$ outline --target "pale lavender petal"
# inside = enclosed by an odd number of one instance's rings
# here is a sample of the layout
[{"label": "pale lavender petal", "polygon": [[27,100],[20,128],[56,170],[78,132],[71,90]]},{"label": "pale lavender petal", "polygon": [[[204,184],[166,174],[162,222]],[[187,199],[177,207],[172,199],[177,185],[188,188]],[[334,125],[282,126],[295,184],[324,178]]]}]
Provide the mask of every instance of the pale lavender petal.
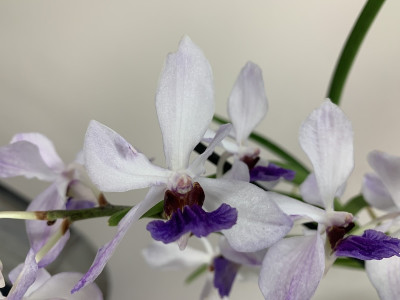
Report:
[{"label": "pale lavender petal", "polygon": [[94,283],[88,285],[77,293],[71,294],[71,289],[77,281],[81,278],[83,274],[79,273],[71,272],[63,272],[65,273],[60,273],[53,276],[49,279],[39,288],[30,295],[29,299],[54,299],[77,300],[102,300],[103,298],[102,293],[98,286]]},{"label": "pale lavender petal", "polygon": [[[49,226],[46,221],[31,220],[26,222],[26,228],[31,247],[36,253],[46,244],[50,237],[58,231],[62,223],[62,220],[57,220],[53,225]],[[30,204],[27,209],[29,211],[41,211],[50,210],[65,209],[64,199],[59,194],[55,182],[35,198]],[[52,262],[59,255],[69,238],[69,231],[67,231],[61,239],[57,243],[42,259],[39,263],[39,267],[43,267]]]},{"label": "pale lavender petal", "polygon": [[267,165],[269,166],[264,166],[258,165],[251,169],[250,172],[250,180],[253,181],[274,181],[278,180],[282,178],[289,181],[294,179],[295,175],[294,171],[288,169],[282,168],[271,163]]},{"label": "pale lavender petal", "polygon": [[230,261],[221,256],[215,258],[213,262],[214,270],[214,280],[213,282],[214,286],[218,291],[221,298],[229,295],[235,278],[239,269],[240,265],[236,263]]},{"label": "pale lavender petal", "polygon": [[0,177],[7,178],[9,177],[22,176],[29,178],[35,177],[41,180],[48,181],[53,181],[56,176],[52,168],[49,167],[41,157],[38,147],[30,142],[20,141],[21,142],[16,142],[0,148]]},{"label": "pale lavender petal", "polygon": [[223,176],[224,179],[233,180],[238,180],[248,182],[250,182],[250,175],[248,166],[243,162],[238,159],[235,159],[231,169],[226,172]]},{"label": "pale lavender petal", "polygon": [[8,295],[7,300],[21,300],[29,288],[35,281],[37,274],[38,266],[35,260],[35,253],[31,248],[26,258],[23,266],[21,271],[18,276],[12,275],[13,279],[16,278],[13,282],[13,286]]},{"label": "pale lavender petal", "polygon": [[288,238],[281,241],[272,246],[268,251],[263,262],[259,279],[259,286],[266,300],[267,299],[275,299],[296,300],[311,299],[324,273],[325,265],[325,254],[323,242],[319,234],[309,236]]},{"label": "pale lavender petal", "polygon": [[259,251],[255,252],[239,252],[233,249],[229,244],[226,239],[227,238],[221,238],[219,242],[219,248],[222,255],[229,260],[237,263],[242,265],[257,266],[261,265],[261,264],[266,253],[267,249],[263,249]]},{"label": "pale lavender petal", "polygon": [[396,206],[400,209],[400,185],[399,181],[400,175],[400,157],[394,156],[383,152],[377,151],[372,151],[368,156],[368,161],[371,166],[374,170],[379,176],[382,182],[386,188],[389,192]]},{"label": "pale lavender petal", "polygon": [[245,142],[258,123],[263,119],[267,112],[268,106],[261,69],[255,64],[249,61],[242,69],[234,85],[229,98],[228,109],[228,113],[234,127],[237,143],[240,145]]},{"label": "pale lavender petal", "polygon": [[286,196],[276,193],[270,192],[275,202],[282,211],[286,214],[294,217],[299,216],[304,217],[317,222],[318,223],[324,223],[326,220],[326,214],[325,210],[319,208],[314,206]]},{"label": "pale lavender petal", "polygon": [[288,233],[292,226],[292,222],[290,218],[281,211],[272,198],[280,198],[257,187],[252,184],[240,181],[219,179],[198,178],[198,181],[203,188],[205,195],[204,207],[209,211],[214,210],[224,202],[237,209],[238,213],[238,217],[237,224],[230,229],[223,232],[231,246],[237,251],[248,252],[254,252],[268,247],[282,238]]},{"label": "pale lavender petal", "polygon": [[93,190],[94,187],[89,183],[91,185],[89,186],[80,180],[76,180],[73,180],[69,181],[67,188],[67,193],[66,191],[67,196],[74,199],[78,201],[84,200],[92,203],[92,205],[96,205],[98,201],[98,195],[94,194],[97,193],[97,189]]},{"label": "pale lavender petal", "polygon": [[96,121],[91,121],[86,134],[84,146],[84,152],[87,171],[94,184],[98,186],[100,190],[107,192],[121,192],[133,189],[137,189],[166,183],[171,172],[167,170],[154,165],[141,153],[134,148],[123,138],[114,131],[106,126]]},{"label": "pale lavender petal", "polygon": [[20,141],[24,141],[29,142],[37,146],[39,151],[40,155],[45,163],[53,170],[58,173],[64,170],[65,166],[63,162],[57,153],[53,144],[52,141],[42,134],[38,133],[21,133],[15,135],[12,139],[11,143],[19,142]]},{"label": "pale lavender petal", "polygon": [[379,260],[384,258],[388,258],[394,256],[400,256],[400,239],[395,238],[387,235],[379,231],[373,230],[366,230],[362,236],[351,235],[347,237],[341,241],[337,244],[334,250],[336,256],[340,256],[349,257],[355,258],[363,260]]},{"label": "pale lavender petal", "polygon": [[154,239],[166,243],[170,243],[178,240],[182,236],[187,233],[191,233],[198,237],[204,237],[209,235],[210,233],[228,229],[235,225],[237,218],[237,212],[235,208],[233,208],[226,204],[223,204],[215,210],[210,212],[205,212],[199,205],[185,206],[183,212],[179,210],[173,214],[169,220],[164,222],[160,220],[151,221],[146,228],[151,234]]},{"label": "pale lavender petal", "polygon": [[231,130],[232,125],[230,124],[223,124],[225,125],[221,125],[210,144],[208,145],[207,149],[192,162],[189,167],[189,172],[193,174],[193,177],[195,177],[205,173],[205,163],[208,158],[213,152],[216,146],[228,135],[230,130]]},{"label": "pale lavender petal", "polygon": [[78,291],[85,286],[93,282],[103,270],[107,262],[111,257],[116,248],[128,230],[131,225],[138,220],[141,216],[162,199],[164,188],[160,187],[151,187],[149,191],[144,200],[130,210],[119,223],[117,232],[113,239],[109,242],[99,249],[93,263],[88,271],[79,281],[74,287],[71,292],[74,293]]},{"label": "pale lavender petal", "polygon": [[194,267],[199,266],[203,264],[209,264],[211,260],[211,256],[207,253],[197,250],[189,246],[186,247],[184,251],[180,250],[179,246],[175,243],[165,244],[161,242],[153,242],[150,246],[146,247],[142,252],[143,255],[147,263],[151,266],[155,268],[160,268],[166,270],[180,269],[188,267]]},{"label": "pale lavender petal", "polygon": [[300,129],[299,138],[300,145],[309,158],[313,166],[319,189],[322,200],[328,210],[333,209],[333,200],[338,190],[346,181],[354,167],[353,146],[353,132],[351,123],[339,107],[334,104],[328,99],[317,109],[313,111],[307,119],[303,123]]},{"label": "pale lavender petal", "polygon": [[202,51],[191,41],[189,37],[185,36],[181,41],[177,52],[168,55],[160,77],[156,98],[156,105],[157,113],[163,137],[164,147],[164,151],[168,168],[174,170],[186,169],[189,162],[190,154],[203,137],[212,119],[214,111],[214,96],[212,71],[210,66]]},{"label": "pale lavender petal", "polygon": [[311,172],[300,186],[300,192],[302,197],[304,201],[310,204],[324,208],[325,208],[325,204],[322,200],[316,179],[315,174]]},{"label": "pale lavender petal", "polygon": [[[51,278],[51,275],[43,268],[39,268],[36,274],[36,278],[34,282],[28,289],[25,293],[25,295],[24,299],[28,296],[29,296],[36,290],[42,286],[47,280]],[[22,270],[24,265],[25,264],[20,264],[18,267],[13,269],[10,273],[10,279],[11,277],[11,273],[16,273],[12,275],[14,277],[12,281],[12,282],[15,281],[18,276]]]},{"label": "pale lavender petal", "polygon": [[393,257],[380,260],[370,260],[365,262],[365,268],[369,278],[371,282],[377,291],[381,300],[398,300],[400,293],[400,257]]},{"label": "pale lavender petal", "polygon": [[[221,141],[221,142],[222,147],[228,152],[233,154],[239,152],[239,148],[236,142],[233,141],[227,138],[226,138]],[[213,140],[215,136],[215,132],[213,130],[209,129],[208,128],[205,134],[202,139],[203,142],[209,143]],[[229,137],[232,137],[232,132],[233,128],[232,126],[230,133],[229,132]]]},{"label": "pale lavender petal", "polygon": [[365,200],[372,206],[379,209],[387,211],[393,211],[398,209],[391,196],[389,192],[378,176],[374,174],[370,173],[365,175],[363,179],[362,192]]}]

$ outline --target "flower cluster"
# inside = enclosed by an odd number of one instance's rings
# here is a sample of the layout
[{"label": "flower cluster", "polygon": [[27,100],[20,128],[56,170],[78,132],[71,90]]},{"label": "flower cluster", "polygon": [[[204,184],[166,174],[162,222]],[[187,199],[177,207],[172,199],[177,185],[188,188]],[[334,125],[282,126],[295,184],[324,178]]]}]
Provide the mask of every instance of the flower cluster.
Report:
[{"label": "flower cluster", "polygon": [[[25,260],[11,271],[6,281],[13,285],[6,299],[42,299],[46,298],[85,299],[102,299],[101,292],[94,282],[101,272],[130,227],[141,218],[158,218],[147,223],[147,229],[155,242],[142,251],[146,261],[153,267],[167,269],[197,267],[194,278],[204,273],[206,278],[200,299],[227,298],[236,279],[258,278],[259,288],[266,299],[311,299],[324,275],[336,261],[364,266],[381,299],[395,299],[400,293],[399,281],[400,247],[398,217],[400,213],[400,158],[376,151],[371,153],[368,159],[376,174],[366,174],[357,209],[368,206],[388,212],[366,224],[359,223],[352,205],[341,205],[339,200],[354,166],[353,143],[353,129],[350,121],[339,107],[327,99],[309,115],[300,128],[299,142],[314,168],[310,171],[293,158],[271,163],[262,158],[262,149],[251,144],[251,133],[267,113],[268,106],[261,69],[250,61],[242,69],[229,97],[228,112],[231,124],[223,124],[216,132],[209,129],[214,115],[214,93],[211,66],[199,48],[186,35],[181,41],[177,52],[168,55],[160,77],[155,103],[163,140],[166,167],[158,166],[112,129],[96,121],[91,121],[86,133],[83,150],[72,164],[63,164],[49,139],[38,133],[16,134],[8,145],[0,147],[0,178],[23,176],[50,182],[49,187],[32,201],[25,212],[0,212],[0,218],[25,218],[30,247]],[[118,225],[115,236],[99,249],[87,274],[61,273],[52,276],[44,269],[61,254],[70,234],[69,229],[73,222],[97,216],[110,216],[109,225]],[[102,192],[121,192],[148,187],[148,192],[142,201],[130,207],[113,205],[106,200]],[[278,192],[276,188],[282,180],[295,188],[293,193]],[[187,244],[196,236],[203,244],[206,251],[200,251]],[[204,165],[208,159],[216,165],[215,172],[207,173]],[[212,246],[206,237],[214,233],[218,235],[218,246]],[[0,261],[0,288],[5,285]],[[222,148],[223,154],[217,155],[217,148]],[[194,150],[200,153],[192,160]],[[261,148],[266,145],[261,137]]]}]

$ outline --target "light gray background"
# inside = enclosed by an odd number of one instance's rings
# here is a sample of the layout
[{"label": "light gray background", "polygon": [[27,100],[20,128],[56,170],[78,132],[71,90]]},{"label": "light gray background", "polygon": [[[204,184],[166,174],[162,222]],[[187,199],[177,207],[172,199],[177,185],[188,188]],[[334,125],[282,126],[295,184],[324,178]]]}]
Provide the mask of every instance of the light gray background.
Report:
[{"label": "light gray background", "polygon": [[[95,119],[108,125],[149,156],[156,158],[156,163],[163,164],[161,136],[154,107],[154,96],[160,71],[167,52],[175,51],[182,35],[187,34],[203,49],[213,68],[215,82],[216,112],[226,116],[226,100],[237,74],[248,59],[256,62],[263,70],[266,90],[270,105],[269,113],[258,129],[305,160],[297,141],[298,128],[307,115],[323,101],[335,62],[345,39],[365,1],[357,0],[252,1],[223,0],[107,1],[3,1],[0,6],[0,145],[6,145],[14,133],[36,131],[45,134],[54,142],[61,157],[68,163],[81,148],[85,131],[90,120]],[[352,70],[342,100],[342,107],[353,123],[355,135],[356,167],[349,182],[346,198],[359,192],[362,175],[370,169],[365,159],[368,152],[374,149],[380,149],[393,154],[400,154],[399,143],[400,49],[400,1],[388,0],[368,35]],[[140,251],[150,240],[143,221],[130,230],[108,264],[113,277],[111,299],[197,299],[203,279],[188,287],[182,285],[187,272],[165,273],[151,270],[142,259]],[[333,269],[321,283],[314,299],[377,299],[376,294],[363,273]],[[81,229],[96,246],[102,245],[112,237],[114,230],[106,227],[106,219],[82,222],[74,226]],[[11,179],[5,182],[30,197],[36,196],[46,185],[35,180]],[[232,299],[263,299],[255,283],[239,283],[233,288]],[[107,194],[113,203],[135,204],[143,198],[145,190],[124,194]]]}]

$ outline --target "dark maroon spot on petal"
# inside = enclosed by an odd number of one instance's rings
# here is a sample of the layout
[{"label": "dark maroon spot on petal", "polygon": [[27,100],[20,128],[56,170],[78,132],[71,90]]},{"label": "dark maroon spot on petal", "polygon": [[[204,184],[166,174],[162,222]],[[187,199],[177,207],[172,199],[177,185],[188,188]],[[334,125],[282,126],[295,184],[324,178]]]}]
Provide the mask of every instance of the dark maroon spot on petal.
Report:
[{"label": "dark maroon spot on petal", "polygon": [[331,247],[331,249],[334,249],[336,245],[339,241],[343,239],[344,235],[348,233],[350,230],[354,228],[355,224],[352,222],[345,226],[332,226],[328,227],[326,231]]},{"label": "dark maroon spot on petal", "polygon": [[192,189],[189,192],[182,194],[175,191],[167,190],[164,195],[164,211],[168,219],[171,217],[173,213],[178,211],[178,210],[182,211],[185,206],[191,206],[196,205],[202,207],[205,197],[204,191],[198,182],[194,182]]}]

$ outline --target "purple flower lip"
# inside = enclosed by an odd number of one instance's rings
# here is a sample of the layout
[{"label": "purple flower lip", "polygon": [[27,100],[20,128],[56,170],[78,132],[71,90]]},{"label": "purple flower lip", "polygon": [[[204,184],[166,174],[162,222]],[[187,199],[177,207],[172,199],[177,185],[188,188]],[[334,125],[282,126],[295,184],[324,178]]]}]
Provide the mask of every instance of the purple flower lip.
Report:
[{"label": "purple flower lip", "polygon": [[224,203],[217,210],[210,212],[205,212],[199,205],[185,206],[182,212],[180,209],[172,214],[170,220],[166,221],[156,220],[149,223],[146,228],[151,234],[154,239],[166,243],[170,243],[178,240],[183,235],[189,232],[198,237],[203,237],[213,232],[219,231],[231,228],[232,226],[236,224],[237,218],[237,210]]},{"label": "purple flower lip", "polygon": [[388,258],[394,256],[400,256],[400,239],[394,238],[387,235],[381,232],[374,230],[366,230],[362,236],[349,236],[341,241],[336,245],[335,252],[336,256],[340,256],[351,257],[363,260],[380,260],[384,258]]},{"label": "purple flower lip", "polygon": [[250,180],[253,181],[274,181],[283,178],[287,180],[293,180],[295,176],[295,171],[294,171],[287,169],[282,168],[274,164],[271,163],[267,166],[255,166],[254,168],[250,169]]},{"label": "purple flower lip", "polygon": [[241,265],[228,260],[222,256],[218,256],[213,260],[214,278],[213,283],[215,288],[217,289],[221,298],[228,296],[230,292],[235,278]]}]

